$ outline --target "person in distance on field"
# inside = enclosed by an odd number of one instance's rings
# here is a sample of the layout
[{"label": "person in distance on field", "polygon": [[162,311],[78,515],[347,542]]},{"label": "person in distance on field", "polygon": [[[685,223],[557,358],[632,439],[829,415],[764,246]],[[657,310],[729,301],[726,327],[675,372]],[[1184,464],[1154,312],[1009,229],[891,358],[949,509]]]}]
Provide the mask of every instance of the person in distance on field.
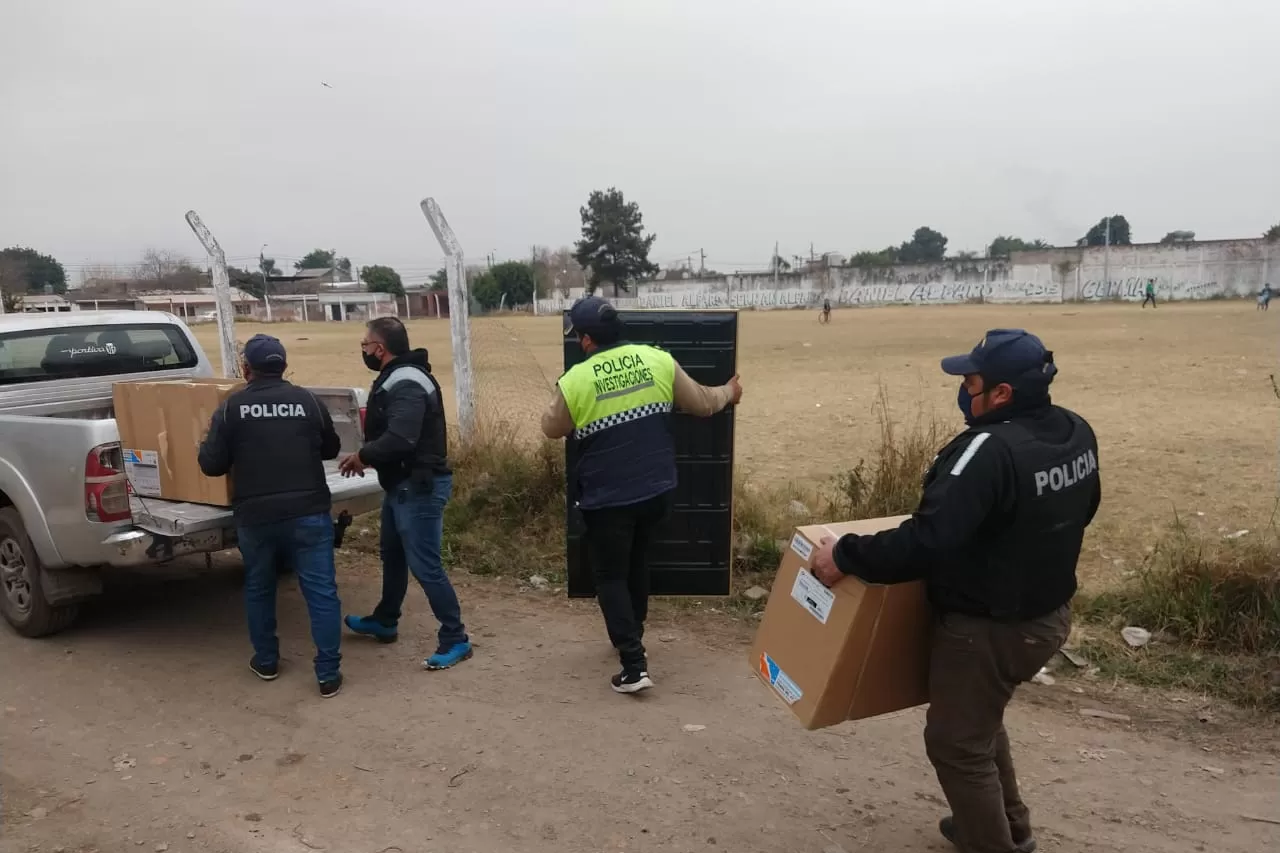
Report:
[{"label": "person in distance on field", "polygon": [[450,668],[472,657],[473,650],[463,623],[457,594],[442,564],[443,512],[452,492],[452,472],[449,466],[445,411],[440,386],[433,376],[426,349],[411,349],[405,324],[393,316],[370,320],[360,346],[365,367],[378,373],[369,392],[363,448],[341,460],[340,467],[345,476],[363,476],[367,466],[374,469],[385,492],[382,508],[380,549],[383,566],[382,597],[370,616],[347,615],[344,623],[354,632],[386,643],[395,642],[410,572],[417,579],[439,624],[437,650],[422,663],[425,669],[434,671]]},{"label": "person in distance on field", "polygon": [[572,437],[580,443],[576,470],[577,500],[586,528],[586,539],[597,596],[611,642],[619,654],[622,670],[610,680],[615,692],[633,694],[653,687],[642,640],[648,607],[649,585],[648,549],[655,530],[667,514],[677,482],[675,451],[666,418],[674,408],[699,417],[709,417],[740,401],[743,391],[736,375],[726,385],[708,388],[693,381],[670,355],[655,347],[625,343],[620,315],[606,300],[592,296],[578,300],[569,311],[565,337],[576,336],[587,358],[561,376],[540,425],[548,438]]},{"label": "person in distance on field", "polygon": [[233,504],[239,547],[246,568],[245,593],[250,639],[255,651],[249,669],[262,680],[275,680],[279,671],[279,646],[276,630],[277,565],[286,564],[293,567],[309,613],[312,637],[317,649],[314,665],[322,698],[336,696],[344,683],[340,670],[341,613],[336,583],[331,497],[322,462],[337,458],[341,443],[327,408],[310,392],[285,380],[286,350],[278,339],[260,333],[245,343],[242,366],[248,385],[229,396],[214,414],[197,459],[204,475],[215,477],[233,474]]},{"label": "person in distance on field", "polygon": [[1035,848],[1028,810],[1019,793],[1002,715],[1017,686],[1035,676],[1069,637],[1071,600],[1077,588],[1076,568],[1085,528],[1091,523],[1101,499],[1097,443],[1091,426],[1076,414],[1051,404],[1049,388],[1058,368],[1038,337],[1019,329],[989,331],[970,353],[942,360],[943,372],[962,378],[957,401],[968,427],[940,452],[926,476],[923,496],[911,518],[895,529],[873,535],[823,539],[815,555],[814,572],[828,587],[848,573],[871,583],[894,583],[924,578],[937,617],[931,654],[925,747],[953,813],[939,824],[942,835],[968,853],[1027,853]]}]

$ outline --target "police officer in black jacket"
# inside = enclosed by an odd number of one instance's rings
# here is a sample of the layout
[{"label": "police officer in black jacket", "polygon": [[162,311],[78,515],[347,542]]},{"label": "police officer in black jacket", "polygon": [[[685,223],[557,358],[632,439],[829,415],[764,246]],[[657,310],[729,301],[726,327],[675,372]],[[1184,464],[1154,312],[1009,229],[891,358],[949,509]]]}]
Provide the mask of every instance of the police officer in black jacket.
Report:
[{"label": "police officer in black jacket", "polygon": [[427,670],[444,670],[470,658],[473,650],[463,624],[459,601],[441,560],[444,509],[452,493],[452,474],[448,462],[446,419],[440,386],[433,376],[426,349],[411,349],[405,325],[393,316],[369,321],[361,349],[366,368],[378,372],[371,389],[365,417],[365,445],[339,463],[343,474],[363,476],[366,467],[374,468],[385,493],[382,506],[380,548],[383,565],[382,597],[370,616],[347,615],[345,623],[353,632],[387,643],[395,641],[410,572],[418,580],[440,625],[437,650],[422,663]]},{"label": "police officer in black jacket", "polygon": [[322,461],[337,458],[341,445],[327,408],[310,392],[282,379],[287,365],[285,349],[278,339],[259,333],[244,346],[243,369],[248,385],[230,396],[214,414],[197,459],[207,477],[233,475],[233,506],[239,546],[246,568],[245,596],[250,638],[255,652],[249,667],[261,680],[275,680],[279,671],[279,645],[276,633],[276,566],[292,565],[309,612],[312,636],[316,647],[315,671],[323,698],[335,697],[341,688],[340,659],[341,613],[336,584],[331,498]]},{"label": "police officer in black jacket", "polygon": [[894,583],[924,578],[937,616],[931,659],[925,746],[953,813],[939,825],[943,835],[967,853],[1027,853],[1035,848],[1028,811],[1019,794],[1002,715],[1018,684],[1032,679],[1066,641],[1070,628],[1070,601],[1076,590],[1076,567],[1085,530],[1101,502],[1095,433],[1080,416],[1050,403],[1049,386],[1058,370],[1039,338],[1022,330],[991,330],[969,354],[943,359],[943,372],[963,378],[957,401],[969,427],[942,450],[926,476],[922,500],[910,519],[897,528],[872,535],[823,540],[814,571],[828,586],[847,573],[872,583]]}]

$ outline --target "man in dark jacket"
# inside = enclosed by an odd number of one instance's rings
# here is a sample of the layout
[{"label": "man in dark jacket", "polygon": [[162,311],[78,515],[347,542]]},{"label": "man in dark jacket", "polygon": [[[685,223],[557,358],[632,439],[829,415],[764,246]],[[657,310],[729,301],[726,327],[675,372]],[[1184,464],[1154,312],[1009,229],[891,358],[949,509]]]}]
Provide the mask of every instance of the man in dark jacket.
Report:
[{"label": "man in dark jacket", "polygon": [[245,596],[250,638],[255,652],[249,667],[261,680],[275,680],[279,670],[279,645],[276,633],[276,565],[292,565],[309,612],[312,635],[317,651],[314,663],[322,697],[335,697],[341,688],[340,659],[340,605],[336,584],[331,498],[322,461],[337,458],[341,444],[327,409],[312,393],[283,379],[287,353],[278,339],[260,333],[245,343],[243,358],[247,387],[230,395],[213,416],[197,458],[205,476],[233,475],[233,506],[239,546],[246,568]]},{"label": "man in dark jacket", "polygon": [[451,495],[452,477],[448,462],[445,412],[440,387],[431,372],[426,349],[410,349],[407,332],[401,320],[388,316],[370,321],[360,349],[367,368],[379,372],[370,392],[365,421],[365,443],[359,452],[345,457],[339,465],[344,474],[362,476],[366,467],[374,468],[385,493],[381,518],[382,598],[370,616],[347,615],[345,623],[353,631],[387,643],[395,642],[410,571],[422,586],[440,626],[437,651],[423,662],[427,670],[447,669],[471,657],[472,649],[462,621],[459,600],[441,561],[444,509]]},{"label": "man in dark jacket", "polygon": [[1049,386],[1058,369],[1038,338],[1024,330],[991,330],[969,354],[943,359],[943,372],[963,378],[957,401],[969,427],[940,452],[925,479],[923,498],[911,518],[895,529],[872,535],[823,540],[815,558],[815,574],[829,586],[848,573],[871,583],[894,583],[924,578],[937,615],[931,658],[925,746],[953,813],[940,824],[942,834],[967,853],[1027,853],[1035,848],[1028,811],[1019,794],[1002,715],[1018,684],[1030,680],[1062,646],[1070,631],[1069,603],[1076,590],[1076,568],[1085,529],[1095,515],[1101,496],[1096,439],[1090,426],[1076,414],[1050,404]]}]

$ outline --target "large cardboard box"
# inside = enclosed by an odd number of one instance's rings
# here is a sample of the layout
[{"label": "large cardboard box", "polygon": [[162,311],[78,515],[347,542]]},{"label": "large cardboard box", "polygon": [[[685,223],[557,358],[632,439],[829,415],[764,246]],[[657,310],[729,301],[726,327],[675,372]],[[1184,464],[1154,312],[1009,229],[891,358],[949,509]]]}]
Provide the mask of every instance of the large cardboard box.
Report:
[{"label": "large cardboard box", "polygon": [[758,676],[789,706],[805,728],[810,730],[893,712],[926,703],[932,616],[923,581],[891,585],[868,584],[848,576],[828,590],[809,571],[814,551],[823,537],[873,533],[899,525],[906,516],[798,527],[786,549],[751,652],[751,665]]},{"label": "large cardboard box", "polygon": [[114,408],[128,479],[133,492],[139,496],[222,506],[231,504],[231,477],[210,478],[203,475],[198,464],[198,451],[214,412],[231,393],[245,385],[241,380],[215,378],[205,379],[192,378],[183,380],[118,382],[113,385]]}]

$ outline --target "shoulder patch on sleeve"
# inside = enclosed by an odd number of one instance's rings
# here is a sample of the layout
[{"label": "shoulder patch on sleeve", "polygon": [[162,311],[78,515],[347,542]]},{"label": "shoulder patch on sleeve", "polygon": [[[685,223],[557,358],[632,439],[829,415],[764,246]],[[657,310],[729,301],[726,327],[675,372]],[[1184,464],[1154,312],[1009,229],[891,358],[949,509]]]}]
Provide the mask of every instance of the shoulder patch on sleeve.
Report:
[{"label": "shoulder patch on sleeve", "polygon": [[990,437],[990,433],[983,432],[976,435],[967,447],[950,472],[952,476],[960,476],[981,447]]}]

